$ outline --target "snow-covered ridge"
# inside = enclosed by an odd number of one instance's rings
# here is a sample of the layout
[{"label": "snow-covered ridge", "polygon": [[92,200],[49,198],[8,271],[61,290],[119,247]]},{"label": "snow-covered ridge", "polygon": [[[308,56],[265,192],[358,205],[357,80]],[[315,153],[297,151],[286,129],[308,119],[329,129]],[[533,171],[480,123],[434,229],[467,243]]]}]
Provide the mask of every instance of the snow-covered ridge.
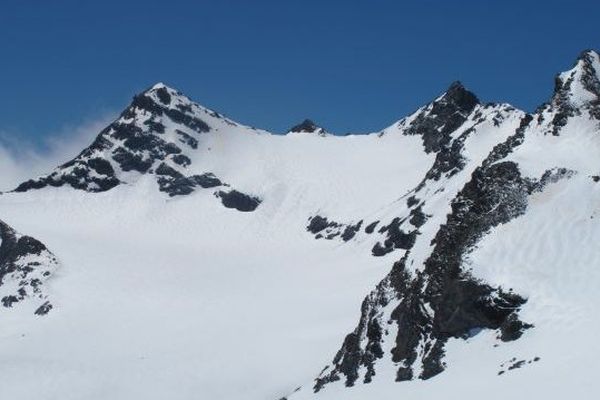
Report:
[{"label": "snow-covered ridge", "polygon": [[[252,211],[259,206],[264,195],[257,187],[244,191],[239,190],[224,176],[216,174],[212,167],[205,166],[215,147],[229,140],[241,143],[246,141],[259,142],[266,147],[272,147],[269,142],[280,141],[286,152],[294,151],[299,142],[308,143],[309,147],[340,148],[335,143],[359,140],[352,137],[334,137],[309,119],[291,129],[287,136],[272,135],[237,123],[195,103],[178,91],[159,83],[134,98],[130,106],[125,109],[117,120],[101,131],[92,144],[72,160],[67,162],[48,175],[27,181],[17,187],[16,193],[49,187],[67,186],[92,193],[108,191],[120,185],[134,185],[145,175],[153,177],[158,189],[172,197],[203,191],[221,200],[223,206],[243,211]],[[448,150],[452,132],[457,132],[469,117],[482,119],[482,110],[473,114],[473,109],[483,110],[489,107],[480,105],[476,97],[458,82],[454,82],[445,93],[414,114],[385,130],[383,134],[365,138],[373,147],[386,146],[388,141],[396,139],[381,138],[384,134],[421,137],[423,147],[415,152],[405,145],[400,151],[406,151],[406,157],[425,163],[430,156]],[[240,149],[245,153],[251,153],[256,146]],[[500,107],[511,109],[508,105]],[[404,142],[413,141],[407,138]]]}]

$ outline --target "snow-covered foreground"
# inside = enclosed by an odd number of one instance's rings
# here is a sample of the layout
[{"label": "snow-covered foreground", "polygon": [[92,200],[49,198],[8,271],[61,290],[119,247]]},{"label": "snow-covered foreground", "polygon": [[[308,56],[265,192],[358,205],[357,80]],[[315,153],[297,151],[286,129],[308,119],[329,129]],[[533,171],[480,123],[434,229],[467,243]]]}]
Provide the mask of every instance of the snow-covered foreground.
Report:
[{"label": "snow-covered foreground", "polygon": [[43,318],[3,311],[0,345],[2,355],[0,397],[60,399],[202,398],[223,399],[239,398],[242,392],[247,399],[278,398],[314,376],[316,367],[327,362],[332,351],[352,327],[363,296],[385,273],[389,262],[371,257],[368,251],[315,240],[304,232],[304,221],[269,215],[267,206],[251,215],[225,209],[207,196],[195,196],[169,201],[125,188],[101,194],[76,193],[63,189],[34,193],[2,200],[5,219],[20,229],[42,239],[60,257],[61,267],[52,280],[51,293],[57,309]]},{"label": "snow-covered foreground", "polygon": [[484,104],[457,82],[436,100],[381,132],[360,136],[334,137],[307,120],[283,137],[240,125],[160,84],[135,97],[130,107],[75,159],[0,196],[0,295],[0,399],[262,399],[421,399],[590,398],[597,389],[593,366],[600,353],[596,334],[600,328],[595,307],[599,300],[600,220],[600,55],[586,51],[571,70],[560,75],[552,100],[530,115],[505,104]]}]

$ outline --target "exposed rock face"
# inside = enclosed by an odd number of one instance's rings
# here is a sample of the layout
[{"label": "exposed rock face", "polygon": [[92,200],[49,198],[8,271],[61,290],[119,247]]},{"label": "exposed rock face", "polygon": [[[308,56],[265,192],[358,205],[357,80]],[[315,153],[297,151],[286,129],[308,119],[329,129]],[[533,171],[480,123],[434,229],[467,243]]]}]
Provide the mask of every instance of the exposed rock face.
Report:
[{"label": "exposed rock face", "polygon": [[2,307],[11,308],[23,303],[29,303],[34,305],[36,315],[45,315],[53,308],[44,289],[45,282],[49,279],[58,266],[57,260],[42,243],[32,237],[20,235],[5,223],[0,220],[0,300]]},{"label": "exposed rock face", "polygon": [[475,95],[464,88],[460,82],[454,82],[448,89],[444,95],[434,101],[414,118],[405,133],[409,135],[418,135],[422,136],[424,147],[426,152],[438,152],[442,148],[448,144],[451,139],[450,134],[464,124],[470,114],[479,103],[479,101]]},{"label": "exposed rock face", "polygon": [[226,185],[211,173],[207,173],[200,175],[185,176],[180,172],[164,163],[161,163],[155,172],[158,176],[157,180],[160,190],[167,193],[172,197],[180,195],[186,195],[191,193],[198,187],[207,189]]},{"label": "exposed rock face", "polygon": [[342,224],[334,221],[330,221],[325,217],[316,215],[308,219],[310,220],[306,230],[314,234],[316,239],[325,238],[323,239],[331,240],[340,237],[345,242],[351,240],[361,228],[363,221],[361,220],[354,224]]},{"label": "exposed rock face", "polygon": [[222,203],[226,208],[230,208],[235,209],[239,211],[246,212],[250,212],[255,210],[259,206],[262,201],[260,198],[253,196],[248,195],[243,193],[236,190],[232,190],[228,191],[219,191],[214,194],[220,198]]}]

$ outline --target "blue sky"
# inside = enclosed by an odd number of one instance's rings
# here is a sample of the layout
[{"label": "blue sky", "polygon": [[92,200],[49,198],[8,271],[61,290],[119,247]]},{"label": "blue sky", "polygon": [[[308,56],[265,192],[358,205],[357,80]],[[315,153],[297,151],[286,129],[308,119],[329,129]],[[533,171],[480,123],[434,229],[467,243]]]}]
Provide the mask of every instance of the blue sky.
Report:
[{"label": "blue sky", "polygon": [[130,102],[131,97],[159,80],[175,87],[202,104],[215,109],[242,123],[281,132],[308,116],[335,133],[375,131],[382,128],[434,98],[454,80],[460,80],[484,101],[505,101],[530,111],[550,96],[556,72],[569,68],[581,50],[600,47],[597,18],[600,14],[600,1],[435,1],[431,0],[411,1],[273,1],[177,1],[40,1],[4,0],[0,12],[0,72],[3,80],[0,101],[0,133],[14,141],[40,143],[49,137],[115,115]]}]

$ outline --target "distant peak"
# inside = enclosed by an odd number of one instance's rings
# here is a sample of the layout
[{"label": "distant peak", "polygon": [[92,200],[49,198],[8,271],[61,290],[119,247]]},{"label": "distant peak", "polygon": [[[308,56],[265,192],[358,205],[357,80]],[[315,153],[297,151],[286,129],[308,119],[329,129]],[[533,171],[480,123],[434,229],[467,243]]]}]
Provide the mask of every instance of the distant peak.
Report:
[{"label": "distant peak", "polygon": [[311,132],[311,133],[315,131],[320,128],[310,119],[305,119],[305,120],[291,128],[289,132]]},{"label": "distant peak", "polygon": [[460,81],[453,81],[444,94],[439,100],[445,100],[446,102],[450,102],[457,106],[458,108],[466,110],[471,110],[475,105],[479,104],[479,100],[476,95],[467,89],[465,87]]},{"label": "distant peak", "polygon": [[600,55],[594,50],[585,50],[579,54],[572,68],[557,75],[555,82],[555,88],[551,103],[554,107],[568,108],[572,108],[576,109],[597,103],[600,98]]},{"label": "distant peak", "polygon": [[306,119],[300,123],[301,124],[296,125],[289,130],[290,133],[316,133],[320,135],[326,135],[326,131],[310,119]]}]

